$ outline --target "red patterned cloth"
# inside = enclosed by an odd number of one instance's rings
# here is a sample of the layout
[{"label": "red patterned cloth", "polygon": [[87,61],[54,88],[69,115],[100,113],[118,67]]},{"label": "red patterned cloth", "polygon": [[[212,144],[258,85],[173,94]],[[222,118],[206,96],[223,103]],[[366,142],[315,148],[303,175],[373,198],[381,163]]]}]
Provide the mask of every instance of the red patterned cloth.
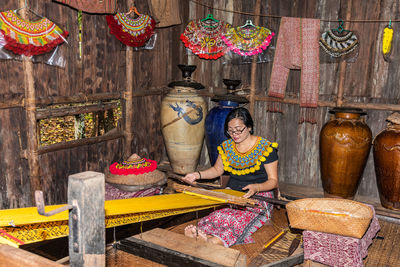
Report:
[{"label": "red patterned cloth", "polygon": [[370,206],[373,211],[374,216],[368,229],[362,238],[360,239],[331,234],[312,231],[303,231],[304,259],[319,262],[328,266],[347,267],[360,267],[364,265],[362,259],[366,257],[368,253],[368,247],[372,244],[372,240],[380,229],[380,227],[377,217],[376,219],[374,208]]},{"label": "red patterned cloth", "polygon": [[160,194],[161,190],[161,188],[159,187],[155,187],[142,190],[134,192],[123,191],[119,189],[114,187],[111,185],[107,183],[105,183],[105,200],[109,200],[122,199],[132,198],[150,196],[156,195]]},{"label": "red patterned cloth", "polygon": [[[316,19],[307,19],[283,17],[281,20],[272,70],[268,95],[272,97],[280,98],[284,98],[288,76],[290,69],[301,69],[300,100],[301,113],[300,116],[300,123],[305,121],[313,123],[316,123],[315,116],[315,109],[317,106],[319,91],[319,48],[320,24],[320,20]],[[277,110],[269,108],[269,111],[281,111],[279,107]]]},{"label": "red patterned cloth", "polygon": [[[245,208],[241,209],[237,208],[226,208],[215,211],[209,215],[201,219],[198,224],[199,229],[203,230],[206,234],[215,236],[221,239],[225,247],[229,247],[233,245],[251,243],[255,243],[251,235],[263,225],[264,225],[266,221],[270,219],[273,205],[261,201],[260,208]],[[273,198],[273,191],[261,192],[256,194],[264,197]]]}]

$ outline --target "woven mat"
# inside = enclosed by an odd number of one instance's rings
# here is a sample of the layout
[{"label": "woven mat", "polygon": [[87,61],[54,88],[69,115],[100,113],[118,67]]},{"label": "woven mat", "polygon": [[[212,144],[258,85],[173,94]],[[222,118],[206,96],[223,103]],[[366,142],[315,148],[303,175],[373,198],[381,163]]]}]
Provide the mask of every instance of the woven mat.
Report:
[{"label": "woven mat", "polygon": [[385,221],[379,220],[381,228],[380,232],[376,235],[385,239],[374,238],[372,245],[369,248],[368,252],[368,256],[364,260],[364,267],[377,267],[375,266],[383,267],[387,267],[400,266],[400,224],[390,223]]}]

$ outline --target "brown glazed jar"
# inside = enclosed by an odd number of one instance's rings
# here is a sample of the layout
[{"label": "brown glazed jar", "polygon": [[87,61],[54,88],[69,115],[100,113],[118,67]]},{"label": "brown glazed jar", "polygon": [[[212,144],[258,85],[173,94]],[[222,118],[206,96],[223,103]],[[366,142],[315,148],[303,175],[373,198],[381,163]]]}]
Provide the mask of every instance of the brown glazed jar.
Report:
[{"label": "brown glazed jar", "polygon": [[335,115],[322,127],[320,134],[320,163],[321,175],[324,192],[325,197],[337,197],[349,199],[353,199],[358,187],[369,154],[372,138],[371,130],[360,116],[366,114],[361,109],[335,108],[329,111]]},{"label": "brown glazed jar", "polygon": [[375,137],[373,144],[373,148],[374,162],[378,188],[380,199],[382,206],[389,209],[400,210],[400,114],[395,113],[388,117],[389,123],[385,129]]}]

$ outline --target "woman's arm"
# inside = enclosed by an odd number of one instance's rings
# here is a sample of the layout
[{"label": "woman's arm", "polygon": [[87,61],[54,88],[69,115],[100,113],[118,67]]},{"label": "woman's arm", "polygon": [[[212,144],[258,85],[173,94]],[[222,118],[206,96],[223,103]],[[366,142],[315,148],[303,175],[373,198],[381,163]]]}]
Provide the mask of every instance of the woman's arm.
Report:
[{"label": "woman's arm", "polygon": [[255,194],[255,193],[263,191],[269,191],[273,189],[278,187],[278,162],[276,159],[276,161],[266,164],[264,164],[265,169],[268,176],[268,180],[262,183],[254,184],[250,184],[244,187],[243,190],[248,190],[248,192],[242,197],[248,198]]},{"label": "woman's arm", "polygon": [[200,172],[195,172],[187,174],[182,179],[187,182],[192,184],[195,180],[200,179],[208,179],[215,178],[222,175],[224,173],[223,164],[222,160],[220,155],[219,155],[214,166],[206,170],[204,170]]}]

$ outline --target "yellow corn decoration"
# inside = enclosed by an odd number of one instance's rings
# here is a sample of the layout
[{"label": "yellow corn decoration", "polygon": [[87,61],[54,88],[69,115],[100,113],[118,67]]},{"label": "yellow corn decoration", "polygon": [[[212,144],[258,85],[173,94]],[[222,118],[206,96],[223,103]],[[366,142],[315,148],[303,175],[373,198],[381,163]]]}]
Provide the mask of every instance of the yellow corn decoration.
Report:
[{"label": "yellow corn decoration", "polygon": [[382,50],[384,57],[389,55],[391,51],[391,47],[393,38],[393,30],[392,28],[387,26],[384,30],[382,42]]}]

